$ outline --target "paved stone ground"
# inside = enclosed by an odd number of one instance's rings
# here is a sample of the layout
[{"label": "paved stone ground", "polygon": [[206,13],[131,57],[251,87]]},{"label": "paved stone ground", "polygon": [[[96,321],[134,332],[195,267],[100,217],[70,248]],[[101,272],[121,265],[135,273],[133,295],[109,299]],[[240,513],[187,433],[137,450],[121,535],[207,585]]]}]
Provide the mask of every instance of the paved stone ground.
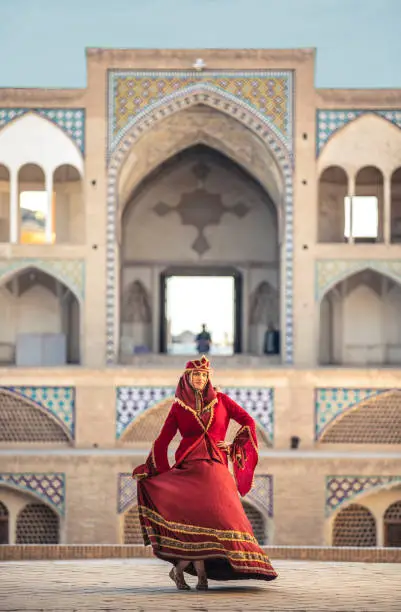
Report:
[{"label": "paved stone ground", "polygon": [[[167,570],[170,566],[157,560],[132,560],[13,562],[0,564],[0,610],[12,612],[26,611],[33,612],[140,612],[144,611],[161,612],[193,611],[198,612],[220,611],[241,612],[291,612],[327,611],[344,612],[399,612],[401,608],[401,564],[371,564],[283,561],[273,563],[280,573],[280,577],[270,584],[255,581],[230,583],[210,583],[210,589],[207,593],[189,592],[178,592],[167,576]],[[189,576],[188,582],[194,583],[196,579]]]}]

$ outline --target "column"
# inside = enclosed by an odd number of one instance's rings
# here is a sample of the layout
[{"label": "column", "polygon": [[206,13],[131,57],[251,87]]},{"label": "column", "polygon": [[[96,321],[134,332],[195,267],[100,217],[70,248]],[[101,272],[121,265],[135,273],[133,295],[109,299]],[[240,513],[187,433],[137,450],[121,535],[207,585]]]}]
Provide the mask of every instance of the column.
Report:
[{"label": "column", "polygon": [[391,177],[386,174],[383,179],[384,206],[383,215],[383,236],[385,244],[391,244]]},{"label": "column", "polygon": [[18,171],[13,169],[10,173],[10,215],[9,242],[15,245],[18,241],[19,210],[18,183]]},{"label": "column", "polygon": [[[249,293],[249,268],[245,268],[241,270],[243,282],[242,280],[242,319],[241,323],[242,335],[241,341],[242,347],[242,354],[249,354],[249,302],[250,298]],[[234,303],[233,307],[237,307],[235,303],[239,296],[235,296]]]},{"label": "column", "polygon": [[48,171],[46,173],[46,181],[45,186],[47,197],[47,213],[46,218],[45,233],[46,243],[51,244],[53,239],[53,184],[53,173]]},{"label": "column", "polygon": [[160,321],[160,307],[164,308],[164,305],[160,305],[160,268],[155,264],[152,268],[152,350],[154,354],[158,354],[159,350]]},{"label": "column", "polygon": [[350,200],[350,208],[349,212],[350,220],[349,218],[350,224],[350,238],[349,236],[348,241],[350,244],[354,244],[353,229],[353,198],[355,194],[355,177],[356,176],[352,175],[349,178],[348,193]]}]

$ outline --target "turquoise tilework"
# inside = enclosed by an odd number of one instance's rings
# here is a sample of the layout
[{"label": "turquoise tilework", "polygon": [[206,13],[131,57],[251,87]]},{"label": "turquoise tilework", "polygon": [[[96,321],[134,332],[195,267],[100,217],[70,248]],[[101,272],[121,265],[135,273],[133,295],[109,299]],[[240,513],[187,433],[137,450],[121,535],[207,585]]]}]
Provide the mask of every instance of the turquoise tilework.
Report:
[{"label": "turquoise tilework", "polygon": [[317,117],[316,144],[317,154],[318,156],[324,146],[335,133],[344,126],[363,115],[370,114],[374,114],[383,118],[401,128],[401,109],[391,110],[366,109],[360,110],[353,109],[343,110],[334,110],[317,110]]},{"label": "turquoise tilework", "polygon": [[[175,387],[117,387],[116,392],[116,438],[120,439],[127,427],[140,415],[153,406],[168,398],[174,399]],[[243,407],[258,423],[263,429],[270,443],[273,444],[274,432],[274,389],[269,387],[263,388],[230,387],[221,390]]]},{"label": "turquoise tilework", "polygon": [[71,387],[16,386],[2,387],[15,394],[28,399],[47,411],[54,416],[68,433],[71,439],[74,439],[75,433],[75,388]]},{"label": "turquoise tilework", "polygon": [[328,425],[332,423],[338,416],[352,407],[371,397],[377,396],[388,391],[388,389],[362,389],[340,388],[319,388],[315,390],[315,439],[319,440]]},{"label": "turquoise tilework", "polygon": [[325,503],[326,509],[326,517],[339,509],[343,504],[363,494],[392,484],[401,482],[401,475],[381,476],[352,476],[354,475],[338,476],[326,476],[326,499]]},{"label": "turquoise tilework", "polygon": [[0,473],[0,487],[2,484],[21,491],[33,494],[55,509],[59,514],[64,515],[65,511],[65,474],[52,472],[48,473],[6,473]]},{"label": "turquoise tilework", "polygon": [[77,109],[53,108],[49,109],[31,108],[0,108],[0,129],[14,120],[30,112],[32,112],[44,117],[62,129],[78,147],[83,154],[85,150],[85,110],[81,108]]}]

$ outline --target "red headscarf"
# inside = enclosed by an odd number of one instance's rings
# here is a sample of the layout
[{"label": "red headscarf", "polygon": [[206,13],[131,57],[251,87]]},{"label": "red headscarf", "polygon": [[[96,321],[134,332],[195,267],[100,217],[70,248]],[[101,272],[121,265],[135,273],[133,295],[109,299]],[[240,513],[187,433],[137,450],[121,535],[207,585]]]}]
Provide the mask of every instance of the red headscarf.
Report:
[{"label": "red headscarf", "polygon": [[[198,360],[194,360],[187,362],[185,370],[178,383],[175,396],[175,399],[184,405],[196,411],[201,412],[210,408],[217,402],[217,394],[210,380],[210,361],[204,356]],[[191,383],[191,379],[193,371],[198,371],[207,372],[208,376],[208,380],[205,386],[201,391],[194,389]]]}]

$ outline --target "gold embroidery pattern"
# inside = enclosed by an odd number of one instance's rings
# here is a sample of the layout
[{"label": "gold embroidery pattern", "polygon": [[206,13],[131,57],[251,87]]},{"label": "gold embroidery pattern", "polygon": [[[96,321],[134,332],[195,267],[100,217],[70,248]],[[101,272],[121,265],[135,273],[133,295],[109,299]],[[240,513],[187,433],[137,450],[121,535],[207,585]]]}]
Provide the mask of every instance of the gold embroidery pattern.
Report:
[{"label": "gold embroidery pattern", "polygon": [[256,443],[254,439],[250,428],[249,425],[244,425],[246,426],[241,427],[239,431],[237,433],[233,442],[234,445],[236,439],[243,431],[247,431],[252,445],[257,454],[258,454],[258,448]]},{"label": "gold embroidery pattern", "polygon": [[[237,570],[242,573],[246,573],[267,575],[275,577],[278,576],[277,572],[274,570],[269,561],[264,563],[264,567],[260,568],[255,566],[251,566],[244,564],[238,565],[234,561],[230,560],[230,564],[234,570]],[[227,556],[224,554],[209,554],[202,552],[200,556],[192,555],[186,558],[185,553],[180,553],[180,558],[184,560],[204,560],[210,558],[216,559],[217,558],[227,559]],[[160,558],[176,558],[177,555],[172,553],[158,551],[157,554]]]},{"label": "gold embroidery pattern", "polygon": [[207,426],[205,426],[201,419],[200,420],[199,415],[196,410],[186,404],[181,400],[175,396],[174,401],[176,402],[182,407],[192,413],[198,422],[201,426],[203,430],[207,431],[212,423],[214,416],[214,407],[219,400],[215,397],[208,405],[204,407],[203,412],[211,411],[211,415]]},{"label": "gold embroidery pattern", "polygon": [[250,552],[246,551],[233,551],[226,548],[225,546],[218,542],[200,542],[196,543],[190,542],[185,542],[157,534],[152,533],[150,538],[155,540],[158,545],[164,545],[169,548],[175,548],[175,549],[188,551],[219,550],[226,553],[227,556],[236,560],[249,560],[255,562],[260,562],[264,563],[269,562],[267,555],[263,553]]},{"label": "gold embroidery pattern", "polygon": [[228,530],[222,530],[192,525],[187,525],[166,520],[159,514],[145,506],[139,505],[138,508],[140,514],[155,523],[172,531],[179,533],[184,533],[196,535],[209,535],[211,534],[217,538],[223,540],[246,541],[256,544],[258,546],[256,539],[248,533]]}]

